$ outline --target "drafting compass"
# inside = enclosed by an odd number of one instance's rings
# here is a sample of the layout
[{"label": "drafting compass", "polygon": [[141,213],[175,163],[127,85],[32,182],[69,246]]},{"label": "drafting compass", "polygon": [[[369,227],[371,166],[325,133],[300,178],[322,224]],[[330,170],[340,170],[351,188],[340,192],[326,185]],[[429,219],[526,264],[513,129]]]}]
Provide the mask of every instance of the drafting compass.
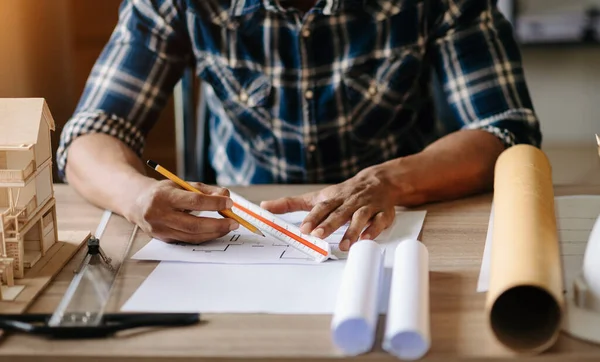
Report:
[{"label": "drafting compass", "polygon": [[108,268],[109,270],[114,271],[114,269],[111,263],[112,259],[105,254],[101,248],[99,239],[92,235],[88,240],[87,245],[88,249],[86,255],[79,266],[75,271],[76,274],[79,274],[85,265],[89,264],[89,262],[94,255],[99,255],[103,262],[104,262],[104,266]]},{"label": "drafting compass", "polygon": [[[105,314],[115,283],[137,234],[138,227],[130,224],[124,219],[106,210],[95,233],[87,240],[87,251],[82,261],[74,271],[74,277],[55,311],[51,314],[0,315],[0,329],[10,332],[19,332],[38,335],[56,339],[74,339],[107,337],[123,330],[146,327],[182,326],[199,323],[199,313],[131,313]],[[112,252],[108,254],[100,247],[101,242],[113,244]],[[121,253],[113,251],[121,248]]]}]

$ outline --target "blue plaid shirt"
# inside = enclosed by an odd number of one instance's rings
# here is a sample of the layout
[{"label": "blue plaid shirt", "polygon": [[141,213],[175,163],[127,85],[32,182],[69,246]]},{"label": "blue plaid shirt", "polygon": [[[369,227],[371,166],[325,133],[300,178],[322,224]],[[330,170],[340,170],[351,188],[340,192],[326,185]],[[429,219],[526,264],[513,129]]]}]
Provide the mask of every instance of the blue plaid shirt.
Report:
[{"label": "blue plaid shirt", "polygon": [[349,178],[365,167],[418,152],[439,136],[434,119],[430,74],[436,74],[456,120],[451,129],[482,129],[495,135],[508,147],[518,143],[541,144],[541,134],[526,85],[520,55],[510,24],[490,0],[320,0],[305,15],[274,0],[126,0],[121,4],[119,23],[93,69],[75,113],[63,129],[57,156],[59,171],[64,175],[67,148],[75,138],[88,133],[102,132],[118,138],[141,156],[145,141],[186,66],[193,64],[198,75],[208,87],[211,162],[221,185],[268,183],[335,183]]}]

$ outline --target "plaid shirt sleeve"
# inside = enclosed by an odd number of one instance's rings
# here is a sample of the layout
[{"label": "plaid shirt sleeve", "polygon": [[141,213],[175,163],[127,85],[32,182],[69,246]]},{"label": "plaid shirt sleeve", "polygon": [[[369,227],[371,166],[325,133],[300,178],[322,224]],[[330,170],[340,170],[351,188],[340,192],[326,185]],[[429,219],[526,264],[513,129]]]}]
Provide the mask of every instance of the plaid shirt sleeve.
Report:
[{"label": "plaid shirt sleeve", "polygon": [[64,181],[68,147],[76,138],[86,134],[101,133],[112,135],[124,143],[141,156],[144,146],[145,138],[165,105],[175,84],[179,80],[191,53],[190,43],[185,28],[184,13],[176,0],[157,1],[153,0],[124,0],[120,8],[118,24],[92,70],[74,115],[66,124],[61,134],[57,155],[57,164],[60,176]]},{"label": "plaid shirt sleeve", "polygon": [[436,2],[442,9],[436,14],[441,14],[433,26],[432,45],[433,62],[455,117],[460,123],[458,127],[464,129],[480,129],[490,132],[499,138],[506,147],[521,143],[541,146],[541,135],[539,122],[535,114],[525,81],[519,49],[512,32],[512,26],[498,10],[493,0],[447,0]]}]

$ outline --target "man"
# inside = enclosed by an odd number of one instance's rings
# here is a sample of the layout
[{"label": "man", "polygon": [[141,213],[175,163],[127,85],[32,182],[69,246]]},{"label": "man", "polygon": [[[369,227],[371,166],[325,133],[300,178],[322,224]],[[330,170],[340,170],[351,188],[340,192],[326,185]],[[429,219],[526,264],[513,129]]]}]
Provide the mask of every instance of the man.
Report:
[{"label": "man", "polygon": [[[359,238],[374,238],[394,220],[394,205],[409,206],[466,196],[491,188],[496,157],[506,148],[521,142],[540,146],[541,135],[525,82],[520,56],[510,26],[491,0],[124,0],[117,28],[94,68],[74,116],[63,129],[57,164],[70,184],[92,203],[122,214],[150,234],[165,241],[205,242],[240,226],[230,220],[199,218],[186,214],[186,210],[218,210],[232,206],[226,190],[198,184],[208,197],[181,190],[175,184],[146,177],[141,155],[146,136],[187,64],[193,64],[200,78],[209,86],[211,161],[221,185],[268,183],[332,183],[320,192],[264,202],[260,205],[276,213],[310,209],[301,229],[324,239],[347,221],[351,222],[340,246],[344,251]],[[433,67],[459,124],[453,132],[436,139],[428,76]]]}]

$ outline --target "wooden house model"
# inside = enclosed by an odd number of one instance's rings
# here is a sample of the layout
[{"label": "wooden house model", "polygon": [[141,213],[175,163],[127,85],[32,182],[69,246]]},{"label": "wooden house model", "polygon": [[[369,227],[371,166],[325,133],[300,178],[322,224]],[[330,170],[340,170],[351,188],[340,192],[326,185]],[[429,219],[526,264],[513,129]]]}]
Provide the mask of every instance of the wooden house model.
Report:
[{"label": "wooden house model", "polygon": [[1,284],[12,286],[16,279],[24,277],[25,269],[33,267],[58,240],[55,202],[53,189],[52,166],[51,131],[55,130],[55,124],[45,100],[41,98],[0,98],[0,276]]}]

